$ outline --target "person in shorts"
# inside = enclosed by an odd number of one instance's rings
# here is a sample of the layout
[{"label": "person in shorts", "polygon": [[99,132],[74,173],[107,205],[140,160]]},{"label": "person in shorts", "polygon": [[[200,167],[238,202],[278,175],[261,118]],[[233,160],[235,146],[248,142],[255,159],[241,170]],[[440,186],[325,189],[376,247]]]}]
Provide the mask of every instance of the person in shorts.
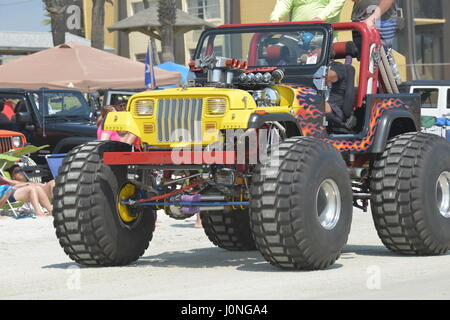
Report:
[{"label": "person in shorts", "polygon": [[[380,32],[381,40],[385,50],[391,49],[396,35],[397,25],[397,8],[395,0],[352,0],[354,4],[352,12],[352,22],[363,22],[370,28],[376,28]],[[358,32],[353,32],[354,41],[359,49],[361,46],[361,37]]]},{"label": "person in shorts", "polygon": [[13,186],[7,182],[4,178],[0,178],[0,207],[3,207],[8,200],[11,204],[18,201],[26,202],[30,202],[32,205],[36,216],[46,216],[41,207],[42,206],[47,210],[49,215],[52,215],[53,207],[44,191],[41,187],[34,185],[26,183],[15,185]]}]

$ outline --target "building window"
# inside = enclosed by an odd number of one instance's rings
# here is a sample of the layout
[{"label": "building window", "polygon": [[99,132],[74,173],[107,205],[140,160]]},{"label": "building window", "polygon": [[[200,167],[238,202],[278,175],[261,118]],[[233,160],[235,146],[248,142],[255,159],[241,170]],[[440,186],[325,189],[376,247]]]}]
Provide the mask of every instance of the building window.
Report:
[{"label": "building window", "polygon": [[442,66],[435,64],[442,63],[443,59],[443,50],[442,27],[439,25],[425,25],[415,27],[416,57],[417,71],[419,72],[421,79],[442,79],[443,75],[443,71]]},{"label": "building window", "polygon": [[417,1],[413,2],[414,8],[414,17],[416,18],[433,19],[443,19],[442,0],[415,0]]},{"label": "building window", "polygon": [[146,62],[146,53],[141,53],[143,54],[137,54],[135,55],[136,61],[144,63]]},{"label": "building window", "polygon": [[220,5],[219,0],[187,0],[188,9],[188,13],[203,19],[221,19],[220,9]]}]

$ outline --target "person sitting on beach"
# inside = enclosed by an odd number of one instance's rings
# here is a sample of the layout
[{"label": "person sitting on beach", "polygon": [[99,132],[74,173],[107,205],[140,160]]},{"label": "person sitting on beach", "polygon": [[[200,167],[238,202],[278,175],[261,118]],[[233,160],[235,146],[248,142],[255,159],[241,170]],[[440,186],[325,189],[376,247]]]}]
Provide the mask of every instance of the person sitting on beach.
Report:
[{"label": "person sitting on beach", "polygon": [[55,184],[55,179],[45,183],[40,183],[28,181],[28,179],[23,169],[19,165],[15,165],[7,170],[9,172],[11,179],[3,177],[2,179],[8,183],[13,186],[20,187],[26,185],[31,185],[38,186],[42,188],[49,199],[53,199],[53,191]]},{"label": "person sitting on beach", "polygon": [[9,199],[10,204],[18,201],[25,202],[30,202],[34,209],[36,216],[46,216],[40,207],[42,206],[48,211],[49,215],[52,215],[53,207],[43,189],[39,186],[33,185],[26,183],[17,184],[13,186],[8,183],[4,178],[0,178],[0,207],[4,206]]}]

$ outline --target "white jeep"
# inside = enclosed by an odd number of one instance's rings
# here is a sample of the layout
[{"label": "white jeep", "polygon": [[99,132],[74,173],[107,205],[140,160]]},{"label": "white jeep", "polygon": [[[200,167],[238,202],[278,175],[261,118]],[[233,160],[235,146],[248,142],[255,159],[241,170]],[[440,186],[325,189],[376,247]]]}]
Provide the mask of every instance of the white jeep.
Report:
[{"label": "white jeep", "polygon": [[[437,117],[436,125],[428,128],[423,128],[424,131],[437,134],[446,138],[447,129],[450,129],[450,80],[416,80],[412,81],[406,82],[401,85],[402,91],[410,93],[419,93],[421,96],[421,116],[423,117],[422,125],[429,119],[423,118],[428,116]],[[448,120],[444,122],[443,118],[447,118]]]}]

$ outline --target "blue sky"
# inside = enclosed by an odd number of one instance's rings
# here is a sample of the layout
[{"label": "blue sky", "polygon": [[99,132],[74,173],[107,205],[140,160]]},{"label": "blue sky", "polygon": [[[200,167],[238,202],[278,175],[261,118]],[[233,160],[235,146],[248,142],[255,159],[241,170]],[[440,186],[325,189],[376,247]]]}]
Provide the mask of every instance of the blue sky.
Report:
[{"label": "blue sky", "polygon": [[44,26],[41,22],[45,19],[44,15],[43,4],[41,0],[0,0],[0,31],[50,31],[50,26]]}]

